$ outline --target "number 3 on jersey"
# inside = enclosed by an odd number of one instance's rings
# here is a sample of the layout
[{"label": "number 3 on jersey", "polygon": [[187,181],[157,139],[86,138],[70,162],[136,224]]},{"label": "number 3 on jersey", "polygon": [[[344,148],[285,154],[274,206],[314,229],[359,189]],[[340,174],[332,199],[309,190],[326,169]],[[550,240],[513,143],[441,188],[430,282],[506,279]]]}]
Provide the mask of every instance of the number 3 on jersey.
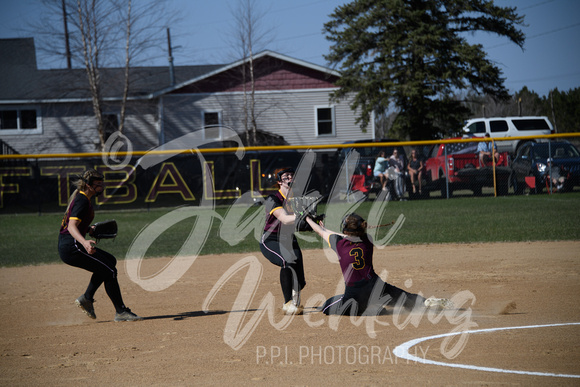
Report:
[{"label": "number 3 on jersey", "polygon": [[363,251],[361,248],[353,248],[348,254],[354,258],[354,262],[352,263],[352,267],[357,270],[363,269],[365,267],[365,263]]}]

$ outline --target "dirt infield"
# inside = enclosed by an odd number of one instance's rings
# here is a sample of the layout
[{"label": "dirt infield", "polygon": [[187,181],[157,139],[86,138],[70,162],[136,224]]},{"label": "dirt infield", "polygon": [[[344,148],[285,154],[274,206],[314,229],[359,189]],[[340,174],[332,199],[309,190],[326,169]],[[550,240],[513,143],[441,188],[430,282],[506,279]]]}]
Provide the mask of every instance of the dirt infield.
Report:
[{"label": "dirt infield", "polygon": [[[571,325],[580,322],[580,242],[512,243],[411,246],[395,246],[375,251],[375,270],[390,283],[424,295],[452,297],[458,308],[449,311],[407,312],[387,309],[379,316],[328,318],[313,308],[336,293],[342,279],[338,265],[329,261],[323,250],[304,251],[307,283],[302,297],[306,307],[304,316],[286,317],[279,310],[282,304],[277,269],[258,254],[205,256],[197,258],[189,270],[176,283],[162,291],[148,292],[129,279],[124,262],[118,263],[120,281],[126,303],[146,321],[113,323],[114,310],[103,289],[96,293],[96,320],[88,319],[72,302],[83,292],[90,274],[61,264],[43,266],[0,269],[1,386],[45,385],[49,386],[118,385],[145,386],[234,385],[520,385],[532,386],[561,385],[579,386],[580,371],[580,325]],[[457,368],[396,357],[395,348],[414,339],[420,340],[408,350],[421,359],[468,367]],[[140,275],[152,277],[168,263],[168,259],[145,260]],[[450,336],[421,340],[429,336],[503,327],[529,327]],[[475,367],[496,368],[495,372]],[[520,374],[499,371],[518,370]]]}]

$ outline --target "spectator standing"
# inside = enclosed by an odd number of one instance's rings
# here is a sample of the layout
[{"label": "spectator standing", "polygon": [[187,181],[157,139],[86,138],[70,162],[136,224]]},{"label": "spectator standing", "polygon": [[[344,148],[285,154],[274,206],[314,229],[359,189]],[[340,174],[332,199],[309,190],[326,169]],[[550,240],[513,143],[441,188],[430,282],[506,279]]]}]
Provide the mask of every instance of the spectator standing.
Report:
[{"label": "spectator standing", "polygon": [[394,180],[395,190],[396,195],[398,200],[404,200],[405,187],[404,186],[404,160],[400,157],[397,149],[395,149],[389,159],[389,164],[391,169],[391,173],[389,173],[389,178]]}]

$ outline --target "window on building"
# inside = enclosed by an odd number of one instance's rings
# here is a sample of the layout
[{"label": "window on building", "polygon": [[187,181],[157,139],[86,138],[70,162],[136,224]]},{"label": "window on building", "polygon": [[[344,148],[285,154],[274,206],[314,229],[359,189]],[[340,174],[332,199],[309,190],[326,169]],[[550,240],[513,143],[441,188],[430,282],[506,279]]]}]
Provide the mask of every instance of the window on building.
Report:
[{"label": "window on building", "polygon": [[315,107],[316,115],[316,136],[330,136],[335,135],[334,110],[334,107]]},{"label": "window on building", "polygon": [[7,109],[3,110],[0,110],[0,129],[3,134],[30,134],[41,133],[41,128],[39,127],[38,112],[36,109]]},{"label": "window on building", "polygon": [[1,111],[0,114],[0,122],[1,128],[2,130],[19,129],[18,124],[18,111],[14,110],[9,110],[5,111]]},{"label": "window on building", "polygon": [[212,139],[221,140],[221,111],[203,111],[203,121],[204,139]]}]

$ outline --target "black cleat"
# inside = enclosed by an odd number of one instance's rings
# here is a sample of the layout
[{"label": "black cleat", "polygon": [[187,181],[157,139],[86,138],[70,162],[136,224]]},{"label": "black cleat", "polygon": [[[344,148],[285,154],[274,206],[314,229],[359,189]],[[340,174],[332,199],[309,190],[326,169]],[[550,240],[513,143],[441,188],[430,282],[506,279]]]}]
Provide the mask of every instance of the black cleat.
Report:
[{"label": "black cleat", "polygon": [[96,319],[96,315],[94,311],[94,307],[93,306],[94,300],[90,299],[87,299],[84,294],[75,300],[75,304],[89,317],[92,319]]},{"label": "black cleat", "polygon": [[116,313],[114,320],[115,322],[128,321],[139,321],[143,320],[143,318],[133,313],[129,308],[125,308],[125,310],[121,313]]}]

